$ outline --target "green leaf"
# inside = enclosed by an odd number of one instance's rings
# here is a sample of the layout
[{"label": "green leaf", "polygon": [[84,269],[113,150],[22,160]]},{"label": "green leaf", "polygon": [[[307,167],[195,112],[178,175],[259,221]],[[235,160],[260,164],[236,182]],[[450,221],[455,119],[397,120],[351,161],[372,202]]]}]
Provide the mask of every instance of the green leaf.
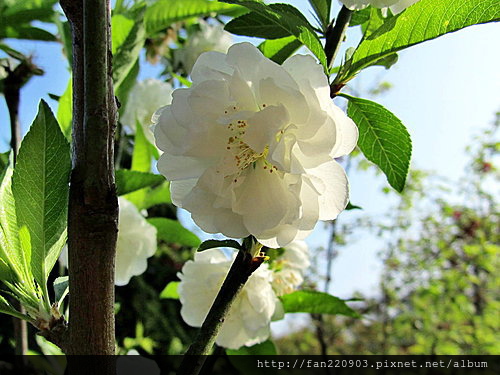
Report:
[{"label": "green leaf", "polygon": [[166,204],[171,203],[171,199],[169,186],[169,182],[166,181],[161,185],[155,188],[150,188],[146,189],[143,200],[136,205],[140,209],[147,209],[153,206],[161,204]]},{"label": "green leaf", "polygon": [[293,35],[305,45],[319,60],[326,70],[326,56],[319,38],[309,23],[301,13],[297,9],[290,5],[286,4],[273,4],[273,6],[269,6],[257,0],[222,0],[223,2],[242,5],[268,19],[270,23],[273,23],[281,27],[288,32],[288,35]]},{"label": "green leaf", "polygon": [[269,39],[276,39],[290,36],[290,32],[275,22],[257,12],[250,12],[232,20],[226,24],[225,29],[227,31],[234,34]]},{"label": "green leaf", "polygon": [[63,21],[59,14],[55,14],[53,18],[52,17],[52,22],[57,26],[59,38],[63,48],[63,54],[67,57],[69,67],[72,67],[73,62],[72,49],[72,40],[71,29],[68,21]]},{"label": "green leaf", "polygon": [[[0,44],[0,50],[4,51],[5,53],[11,57],[20,61],[28,60],[28,57],[16,50],[5,44],[1,43]],[[2,78],[1,75],[0,78]]]},{"label": "green leaf", "polygon": [[5,173],[7,168],[8,168],[9,164],[10,151],[4,153],[0,153],[0,179],[3,179],[3,177]]},{"label": "green leaf", "polygon": [[164,0],[160,0],[147,8],[144,19],[146,28],[148,35],[152,34],[158,31],[165,29],[173,23],[194,17],[206,16],[217,13],[222,15],[226,14],[229,15],[235,11],[239,13],[242,9],[241,7],[208,0],[184,0],[180,1]]},{"label": "green leaf", "polygon": [[198,248],[197,251],[202,251],[207,250],[213,248],[234,248],[239,250],[243,250],[242,245],[236,241],[234,240],[206,240],[208,241],[204,241]]},{"label": "green leaf", "polygon": [[352,63],[348,71],[336,78],[335,82],[346,82],[362,69],[387,56],[408,47],[461,29],[472,25],[496,21],[500,20],[500,8],[497,0],[421,0],[396,17],[391,17],[377,30],[361,41],[353,57]]},{"label": "green leaf", "polygon": [[55,301],[59,307],[69,291],[69,277],[67,276],[62,276],[64,277],[59,277],[55,279],[53,284],[55,299]]},{"label": "green leaf", "polygon": [[165,182],[165,178],[161,175],[150,173],[121,169],[123,170],[117,170],[115,176],[116,177],[117,195],[122,195],[127,194],[146,187],[153,187],[161,184]]},{"label": "green leaf", "polygon": [[21,319],[28,320],[33,320],[18,311],[12,306],[9,303],[4,297],[0,295],[0,313],[2,313],[10,315]]},{"label": "green leaf", "polygon": [[178,288],[180,282],[169,282],[160,294],[160,299],[179,299]]},{"label": "green leaf", "polygon": [[[115,29],[119,30],[119,35],[113,39],[113,50],[115,50],[113,57],[113,79],[115,91],[118,91],[133,69],[146,40],[146,35],[143,18],[145,11],[145,6],[140,6],[132,10],[126,14],[114,16],[115,20]],[[131,21],[133,26],[130,29]]]},{"label": "green leaf", "polygon": [[310,4],[313,8],[316,15],[320,21],[322,26],[325,31],[327,27],[330,22],[331,2],[331,0],[308,0]]},{"label": "green leaf", "polygon": [[408,172],[412,150],[412,145],[409,133],[405,127],[396,116],[379,104],[368,100],[340,94],[349,100],[347,112],[358,127],[359,133],[358,146],[368,160],[376,164],[386,175],[389,183],[394,189],[400,192],[403,190]]},{"label": "green leaf", "polygon": [[136,83],[140,68],[139,59],[137,59],[125,78],[122,81],[115,91],[115,94],[120,104],[120,115],[123,115],[123,112],[126,107],[128,100],[130,91]]},{"label": "green leaf", "polygon": [[29,265],[31,257],[31,253],[28,248],[25,252],[21,247],[19,236],[19,231],[17,222],[15,202],[12,192],[12,180],[13,168],[7,168],[0,187],[0,256],[4,262],[8,264],[14,272],[19,280],[24,282],[23,284],[34,290],[32,282],[32,276]]},{"label": "green leaf", "polygon": [[[13,282],[14,280],[10,267],[8,266],[2,258],[0,258],[0,281],[6,280],[10,282]],[[0,254],[1,256],[1,252],[0,250]]]},{"label": "green leaf", "polygon": [[151,218],[147,219],[148,223],[149,223],[157,228],[157,238],[164,241],[168,243],[177,243],[183,246],[196,247],[200,245],[201,241],[195,234],[183,227],[179,221],[174,220],[166,218],[161,218]]},{"label": "green leaf", "polygon": [[370,20],[370,13],[372,8],[371,7],[367,7],[367,8],[357,11],[353,12],[351,18],[349,25],[351,27],[361,25],[365,23]]},{"label": "green leaf", "polygon": [[293,36],[288,36],[288,37],[272,40],[267,40],[261,43],[258,47],[261,52],[267,57],[273,61],[280,65],[298,49],[302,46],[301,42]]},{"label": "green leaf", "polygon": [[382,66],[386,68],[387,69],[391,68],[394,64],[396,64],[399,58],[397,53],[393,53],[395,54],[388,55],[381,59],[376,61],[372,64],[369,66]]},{"label": "green leaf", "polygon": [[348,204],[345,209],[346,210],[361,210],[363,209],[359,206],[351,204],[351,202],[348,202]]},{"label": "green leaf", "polygon": [[31,267],[33,275],[40,286],[46,286],[46,280],[62,248],[66,234],[67,211],[70,173],[71,165],[69,144],[62,133],[49,107],[45,102],[41,101],[38,113],[29,131],[26,135],[21,145],[13,176],[12,186],[19,228],[26,227],[31,246]]},{"label": "green leaf", "polygon": [[[138,122],[136,124],[136,132],[134,140],[134,147],[132,157],[132,170],[140,172],[148,172],[151,170],[152,152],[149,141],[145,137],[142,125]],[[146,189],[141,189],[125,195],[125,198],[133,203],[138,207],[145,201]]]},{"label": "green leaf", "polygon": [[73,95],[72,88],[72,77],[70,76],[65,90],[63,94],[59,99],[58,103],[57,116],[57,120],[60,126],[62,132],[67,139],[71,141],[72,123],[72,116],[73,104],[72,99]]},{"label": "green leaf", "polygon": [[135,171],[144,172],[149,172],[151,169],[151,164],[152,156],[151,151],[149,146],[150,144],[145,135],[142,125],[138,121],[136,124],[136,132],[134,140],[134,148],[132,158],[132,164],[131,169]]},{"label": "green leaf", "polygon": [[257,356],[264,355],[277,355],[277,351],[275,346],[273,342],[269,340],[249,347],[242,347],[238,349],[226,349],[226,354],[229,355],[259,355]]},{"label": "green leaf", "polygon": [[[32,11],[51,10],[58,0],[26,0],[20,1],[14,0],[16,1],[5,1],[5,9],[3,11],[3,15],[8,17]],[[48,21],[51,17],[40,19],[40,14],[38,14],[33,18],[28,19],[31,20],[39,20]],[[4,1],[1,1],[0,4]]]},{"label": "green leaf", "polygon": [[129,18],[122,14],[112,15],[111,22],[112,48],[112,54],[115,55],[119,47],[123,45],[133,28],[134,24],[134,19]]},{"label": "green leaf", "polygon": [[343,315],[357,318],[361,316],[358,313],[350,308],[345,302],[345,301],[337,297],[321,292],[309,290],[300,290],[280,297],[285,313],[303,313],[320,314]]},{"label": "green leaf", "polygon": [[192,83],[188,78],[182,76],[172,72],[172,77],[177,79],[181,85],[183,85],[186,87],[191,87]]},{"label": "green leaf", "polygon": [[365,23],[362,27],[363,34],[363,38],[367,38],[371,34],[382,26],[387,19],[387,18],[383,16],[381,9],[377,8],[370,7],[366,9],[370,10],[369,11],[369,22]]},{"label": "green leaf", "polygon": [[3,22],[0,25],[0,39],[9,38],[20,39],[24,39],[39,40],[49,42],[54,42],[58,39],[52,34],[45,30],[32,26],[28,24],[8,24]]}]

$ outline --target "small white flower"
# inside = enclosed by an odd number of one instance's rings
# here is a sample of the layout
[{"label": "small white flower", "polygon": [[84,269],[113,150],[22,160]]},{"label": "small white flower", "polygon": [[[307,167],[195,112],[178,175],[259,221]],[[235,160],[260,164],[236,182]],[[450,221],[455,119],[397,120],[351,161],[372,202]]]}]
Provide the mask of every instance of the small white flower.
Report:
[{"label": "small white flower", "polygon": [[352,10],[359,10],[364,8],[370,5],[376,8],[384,8],[389,7],[393,14],[397,14],[401,12],[410,6],[419,1],[420,0],[340,0],[346,7]]},{"label": "small white flower", "polygon": [[155,227],[147,222],[144,217],[138,210],[134,204],[122,197],[119,197],[119,218],[118,235],[116,255],[115,284],[119,286],[128,284],[132,277],[144,273],[147,268],[147,259],[155,254],[157,247],[157,242],[156,237],[157,231]]},{"label": "small white flower", "polygon": [[231,34],[225,31],[222,24],[212,25],[202,20],[199,23],[200,30],[188,38],[185,45],[181,48],[174,51],[174,64],[177,65],[181,64],[189,75],[190,74],[195,63],[198,58],[203,52],[214,51],[225,53],[233,42]]},{"label": "small white flower", "polygon": [[151,129],[152,121],[152,117],[156,110],[161,107],[171,103],[173,90],[170,84],[156,79],[148,79],[136,83],[129,94],[125,110],[121,119],[122,123],[128,126],[135,131],[137,121],[142,125],[144,134],[150,143],[154,144],[154,137]]},{"label": "small white flower", "polygon": [[303,271],[310,266],[309,253],[307,245],[304,241],[294,241],[285,248],[283,254],[277,258],[274,264],[276,269],[274,273],[272,285],[277,295],[280,296],[291,293],[303,282]]},{"label": "small white flower", "polygon": [[[122,197],[119,197],[119,215],[118,234],[116,250],[115,271],[115,285],[120,286],[127,285],[132,277],[142,274],[147,268],[147,259],[155,254],[157,246],[156,237],[157,231],[155,227],[148,223],[138,210],[134,204]],[[66,268],[68,264],[67,246],[66,245],[60,256],[59,260]]]},{"label": "small white flower", "polygon": [[[271,320],[274,314],[281,312],[281,305],[274,292],[271,285],[273,273],[268,268],[267,264],[263,264],[252,274],[235,300],[228,315],[225,319],[215,343],[226,348],[236,349],[242,346],[251,346],[264,341],[269,337]],[[182,302],[181,316],[188,325],[195,327],[200,327],[205,319],[228,272],[236,254],[230,260],[220,249],[211,249],[195,254],[194,261],[187,261],[178,277],[181,281],[178,288],[181,304]]]},{"label": "small white flower", "polygon": [[295,239],[303,239],[313,230],[318,220],[332,220],[344,209],[348,201],[348,184],[344,169],[333,159],[347,154],[355,147],[358,135],[356,125],[331,101],[329,84],[321,66],[310,56],[299,55],[291,57],[281,66],[264,57],[258,49],[249,43],[240,43],[231,47],[227,53],[208,52],[201,55],[193,69],[193,85],[186,89],[179,89],[174,92],[172,104],[159,111],[156,117],[155,135],[157,147],[164,152],[158,163],[158,170],[171,181],[171,194],[173,203],[189,211],[194,221],[205,231],[211,233],[222,233],[228,237],[241,238],[252,234],[263,244],[269,247],[285,246]]}]

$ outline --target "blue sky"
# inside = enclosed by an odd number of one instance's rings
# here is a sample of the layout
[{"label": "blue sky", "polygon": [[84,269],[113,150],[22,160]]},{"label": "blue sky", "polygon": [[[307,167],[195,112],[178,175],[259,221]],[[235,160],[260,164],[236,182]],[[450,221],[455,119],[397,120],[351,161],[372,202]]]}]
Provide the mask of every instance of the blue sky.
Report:
[{"label": "blue sky", "polygon": [[[500,109],[500,73],[498,67],[500,56],[498,45],[500,33],[500,23],[474,26],[409,49],[400,54],[400,59],[396,66],[387,71],[382,68],[372,68],[364,72],[352,82],[355,88],[363,92],[372,87],[373,83],[381,80],[390,82],[394,88],[376,100],[398,116],[408,128],[413,140],[413,156],[412,165],[417,168],[430,169],[451,179],[462,177],[466,158],[463,149],[480,130],[493,120],[495,112]],[[10,45],[28,54],[33,54],[35,62],[46,71],[44,77],[34,77],[22,91],[20,118],[24,134],[35,116],[39,99],[44,97],[55,111],[58,104],[48,98],[47,93],[62,94],[66,86],[69,75],[65,59],[58,44],[26,41],[7,41]],[[343,249],[334,264],[333,273],[332,294],[349,298],[356,289],[369,293],[375,292],[380,269],[376,254],[381,245],[369,236]],[[360,215],[382,215],[387,206],[393,203],[394,199],[380,193],[381,188],[386,185],[384,177],[368,172],[354,172],[350,177],[352,202],[364,208],[362,212],[345,212],[340,217],[340,221],[349,222]],[[9,148],[8,115],[4,100],[0,98],[0,151],[5,151]],[[326,246],[328,236],[319,223],[317,232],[307,240],[311,246]],[[289,1],[308,14],[307,1]],[[355,44],[359,34],[353,29],[347,44]],[[154,73],[156,69],[150,68],[141,73],[142,79]],[[342,98],[337,104],[343,105]]]}]

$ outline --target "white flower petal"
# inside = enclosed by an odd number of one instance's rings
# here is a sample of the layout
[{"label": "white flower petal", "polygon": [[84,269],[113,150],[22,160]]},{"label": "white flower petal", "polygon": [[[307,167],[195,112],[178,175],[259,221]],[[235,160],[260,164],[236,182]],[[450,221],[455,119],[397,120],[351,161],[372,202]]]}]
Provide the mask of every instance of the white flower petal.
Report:
[{"label": "white flower petal", "polygon": [[284,216],[288,213],[290,206],[296,206],[297,199],[288,189],[287,183],[281,174],[276,172],[272,173],[270,168],[264,169],[263,163],[258,163],[255,168],[248,173],[245,183],[240,186],[239,195],[240,198],[236,201],[233,207],[234,212],[238,213],[243,216],[243,220],[250,233],[259,234],[268,228],[272,228],[279,224]]},{"label": "white flower petal", "polygon": [[197,178],[201,176],[205,170],[211,166],[212,162],[209,160],[197,158],[171,155],[165,153],[160,156],[157,166],[158,170],[170,181],[188,179]]},{"label": "white flower petal", "polygon": [[331,152],[331,157],[337,158],[349,154],[356,147],[359,134],[358,129],[354,122],[338,107],[332,103],[330,110],[331,118],[333,118],[335,122],[337,131],[336,138],[337,142]]},{"label": "white flower petal", "polygon": [[156,79],[148,79],[144,81],[137,82],[131,90],[126,104],[124,112],[120,120],[123,124],[128,126],[135,131],[137,121],[143,128],[144,134],[150,143],[154,144],[154,138],[150,127],[153,115],[159,108],[171,103],[173,89],[170,84]]},{"label": "white flower petal", "polygon": [[244,139],[245,142],[257,153],[262,153],[269,142],[269,139],[273,139],[282,127],[283,127],[288,123],[289,119],[287,111],[283,105],[277,106],[270,106],[257,113],[252,117],[247,120],[248,125]]},{"label": "white flower petal", "polygon": [[335,161],[330,161],[332,162],[325,163],[313,169],[307,171],[311,181],[316,188],[322,192],[319,198],[319,220],[334,220],[342,210],[344,210],[349,200],[348,184],[347,177],[342,167]]},{"label": "white flower petal", "polygon": [[233,70],[226,62],[226,54],[218,52],[210,51],[201,54],[194,65],[191,75],[193,82],[197,83],[202,82],[206,80],[213,80],[226,79],[232,74]]}]

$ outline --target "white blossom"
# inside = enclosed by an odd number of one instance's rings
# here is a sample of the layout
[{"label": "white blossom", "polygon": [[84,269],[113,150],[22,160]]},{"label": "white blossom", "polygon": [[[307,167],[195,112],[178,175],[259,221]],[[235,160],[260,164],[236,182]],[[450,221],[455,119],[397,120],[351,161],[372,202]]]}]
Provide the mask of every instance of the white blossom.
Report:
[{"label": "white blossom", "polygon": [[240,43],[231,47],[227,53],[209,52],[202,54],[194,66],[192,74],[193,83],[190,88],[175,90],[171,105],[159,110],[155,120],[155,137],[158,148],[164,152],[159,161],[157,169],[171,181],[171,194],[173,203],[189,211],[193,219],[204,231],[239,238],[252,234],[263,244],[269,247],[285,246],[295,239],[303,239],[312,231],[318,220],[332,220],[344,209],[348,201],[348,184],[344,169],[333,159],[347,154],[355,147],[358,135],[356,125],[331,101],[329,84],[321,66],[311,56],[297,55],[290,58],[281,66],[264,57],[256,47],[248,43]]},{"label": "white blossom", "polygon": [[225,53],[233,42],[231,34],[225,31],[223,25],[218,24],[214,25],[208,23],[202,20],[199,23],[200,30],[189,37],[183,47],[174,51],[174,65],[182,65],[182,66],[188,74],[190,74],[195,63],[198,58],[203,52],[214,51]]},{"label": "white blossom", "polygon": [[[226,317],[216,340],[217,345],[232,349],[236,349],[242,346],[251,346],[266,340],[270,334],[270,323],[275,313],[279,314],[282,310],[281,305],[274,292],[271,285],[273,273],[269,269],[267,264],[263,264],[252,274],[233,303],[230,311]],[[200,327],[205,319],[228,272],[236,254],[230,259],[219,249],[211,249],[195,254],[194,261],[187,261],[178,275],[181,281],[178,287],[178,291],[182,305],[181,316],[188,325],[195,327]]]},{"label": "white blossom", "polygon": [[[147,222],[143,216],[138,210],[134,204],[122,197],[119,197],[119,214],[118,233],[116,250],[115,271],[115,285],[120,286],[127,285],[132,277],[144,273],[147,268],[147,259],[155,254],[157,246],[156,237],[157,232],[156,228]],[[68,266],[67,246],[65,246],[59,258],[59,260],[63,266]]]},{"label": "white blossom", "polygon": [[352,10],[359,10],[364,8],[370,5],[376,8],[390,8],[393,14],[397,14],[401,12],[410,6],[419,1],[420,0],[340,0],[346,7]]},{"label": "white blossom", "polygon": [[131,278],[144,273],[147,268],[147,259],[155,254],[157,248],[156,235],[157,231],[155,227],[147,222],[143,215],[138,210],[134,204],[122,197],[119,197],[119,219],[118,234],[116,254],[115,284],[119,286],[128,284]]},{"label": "white blossom", "polygon": [[135,131],[136,123],[139,122],[142,126],[144,134],[150,143],[154,144],[154,138],[151,128],[153,115],[156,110],[161,107],[171,103],[171,97],[173,90],[170,84],[156,79],[147,79],[147,80],[136,82],[129,94],[124,113],[120,121]]},{"label": "white blossom", "polygon": [[308,245],[303,241],[294,241],[285,248],[283,254],[275,260],[274,265],[275,270],[274,272],[272,284],[273,288],[278,296],[291,293],[303,282],[303,273],[310,265]]}]

